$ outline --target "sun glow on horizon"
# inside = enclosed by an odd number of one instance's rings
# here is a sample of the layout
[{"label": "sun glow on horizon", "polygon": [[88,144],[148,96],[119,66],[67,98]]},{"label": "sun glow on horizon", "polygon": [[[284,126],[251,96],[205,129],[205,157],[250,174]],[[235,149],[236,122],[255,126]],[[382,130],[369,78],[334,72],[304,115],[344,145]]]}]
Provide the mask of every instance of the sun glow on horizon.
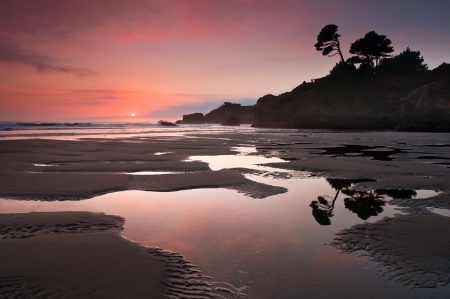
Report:
[{"label": "sun glow on horizon", "polygon": [[325,77],[337,62],[337,58],[324,58],[314,47],[319,31],[329,22],[328,16],[332,15],[342,37],[342,50],[348,54],[349,45],[367,31],[374,30],[390,38],[398,54],[408,46],[415,51],[419,50],[431,70],[449,58],[450,39],[446,39],[450,22],[448,15],[450,1],[431,0],[415,5],[397,3],[379,8],[379,1],[368,1],[368,6],[354,5],[359,0],[348,0],[346,5],[329,4],[325,8],[308,1],[129,1],[124,11],[123,1],[98,0],[94,1],[51,1],[51,9],[38,1],[0,1],[0,121],[57,121],[82,120],[87,121],[110,120],[136,121],[140,120],[179,119],[185,114],[198,112],[205,113],[220,106],[225,101],[237,102],[257,99],[267,94],[279,95],[315,78]]}]

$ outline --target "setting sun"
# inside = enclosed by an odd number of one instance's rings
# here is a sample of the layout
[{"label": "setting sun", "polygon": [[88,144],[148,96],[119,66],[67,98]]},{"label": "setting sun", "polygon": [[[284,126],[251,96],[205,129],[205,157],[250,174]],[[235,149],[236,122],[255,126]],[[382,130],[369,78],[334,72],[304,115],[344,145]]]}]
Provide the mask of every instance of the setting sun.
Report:
[{"label": "setting sun", "polygon": [[134,117],[136,116],[135,113],[131,113],[131,116]]}]

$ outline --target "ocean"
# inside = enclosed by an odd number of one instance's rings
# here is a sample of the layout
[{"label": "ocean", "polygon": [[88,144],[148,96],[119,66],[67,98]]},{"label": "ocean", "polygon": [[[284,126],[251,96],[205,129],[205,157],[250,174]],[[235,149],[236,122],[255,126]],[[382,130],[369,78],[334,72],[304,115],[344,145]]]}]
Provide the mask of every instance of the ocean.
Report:
[{"label": "ocean", "polygon": [[[264,131],[263,129],[253,128],[249,125],[242,125],[237,127],[229,126],[222,126],[218,124],[201,124],[195,125],[183,124],[172,127],[163,126],[157,122],[69,122],[65,123],[59,122],[0,122],[0,139],[25,139],[36,138],[59,139],[96,138],[108,138],[145,137],[159,135],[181,135],[187,133],[209,133],[232,132],[251,132]],[[287,130],[291,132],[296,130]]]}]

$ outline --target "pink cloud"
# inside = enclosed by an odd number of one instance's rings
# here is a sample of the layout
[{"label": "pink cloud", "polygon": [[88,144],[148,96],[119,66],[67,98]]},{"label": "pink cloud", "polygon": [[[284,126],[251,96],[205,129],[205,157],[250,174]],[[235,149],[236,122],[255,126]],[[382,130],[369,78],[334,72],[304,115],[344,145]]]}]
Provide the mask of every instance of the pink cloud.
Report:
[{"label": "pink cloud", "polygon": [[95,75],[96,73],[93,71],[85,68],[69,66],[60,64],[57,60],[47,55],[31,50],[20,47],[12,42],[2,41],[0,39],[0,63],[24,65],[34,68],[40,73],[55,72],[67,73],[76,75],[82,77]]},{"label": "pink cloud", "polygon": [[[282,0],[278,1],[270,0],[257,1],[253,0],[220,1],[202,0],[176,1],[153,0],[149,1],[141,0],[126,1],[114,0],[77,0],[65,1],[43,0],[3,0],[0,4],[0,36],[9,36],[23,42],[65,40],[84,37],[97,32],[105,37],[113,37],[126,42],[173,37],[187,36],[191,38],[202,38],[236,36],[254,37],[260,35],[267,35],[272,38],[302,33],[315,36],[320,28],[329,23],[343,25],[353,19],[355,23],[350,26],[355,30],[378,20],[385,20],[380,16],[389,15],[391,6],[394,10],[400,7],[399,13],[407,9],[401,5],[382,0],[375,2],[371,1],[351,0],[340,2],[324,0]],[[417,11],[408,14],[421,12]]]},{"label": "pink cloud", "polygon": [[207,0],[169,1],[156,0],[150,1],[98,1],[80,0],[64,1],[42,0],[27,1],[21,0],[4,0],[0,5],[0,35],[14,37],[20,40],[39,40],[43,41],[56,40],[66,40],[78,38],[97,32],[116,37],[122,40],[138,40],[149,38],[157,39],[168,35],[175,36],[182,34],[201,38],[245,34],[258,27],[269,27],[284,25],[278,21],[281,14],[285,23],[290,23],[297,18],[303,4],[297,1],[211,1]]}]

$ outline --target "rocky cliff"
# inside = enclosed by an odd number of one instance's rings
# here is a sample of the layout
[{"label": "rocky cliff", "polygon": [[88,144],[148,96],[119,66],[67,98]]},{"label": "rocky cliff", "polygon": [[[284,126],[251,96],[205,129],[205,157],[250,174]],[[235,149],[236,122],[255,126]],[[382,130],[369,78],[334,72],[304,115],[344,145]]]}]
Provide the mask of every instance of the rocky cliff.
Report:
[{"label": "rocky cliff", "polygon": [[[291,128],[361,129],[407,129],[418,130],[423,126],[438,130],[443,129],[445,126],[430,125],[426,124],[428,118],[437,116],[441,119],[448,114],[444,113],[445,83],[433,83],[441,79],[442,75],[429,71],[418,72],[413,74],[400,76],[382,73],[378,74],[365,74],[361,72],[355,71],[347,74],[330,75],[309,83],[305,82],[290,92],[285,93],[278,96],[270,95],[264,96],[258,100],[255,109],[253,126],[258,127]],[[431,105],[429,114],[424,112],[420,105]],[[413,128],[414,119],[424,121]],[[436,98],[436,94],[442,94],[442,101]]]},{"label": "rocky cliff", "polygon": [[206,123],[223,123],[232,118],[234,118],[238,120],[240,124],[252,124],[254,111],[254,106],[243,106],[240,104],[226,102],[218,108],[213,110],[205,115]]},{"label": "rocky cliff", "polygon": [[401,106],[399,126],[399,130],[418,131],[445,131],[450,132],[450,76],[446,76],[438,81],[423,86],[413,91],[401,100]]},{"label": "rocky cliff", "polygon": [[200,113],[195,113],[191,114],[183,115],[183,119],[176,122],[178,124],[204,124],[205,122],[205,118],[204,114]]},{"label": "rocky cliff", "polygon": [[215,123],[229,125],[232,123],[231,125],[246,124],[252,124],[254,111],[254,106],[243,106],[240,104],[226,102],[218,108],[213,110],[205,115],[201,113],[196,113],[185,115],[183,115],[183,120],[177,121],[178,124],[194,124]]}]

